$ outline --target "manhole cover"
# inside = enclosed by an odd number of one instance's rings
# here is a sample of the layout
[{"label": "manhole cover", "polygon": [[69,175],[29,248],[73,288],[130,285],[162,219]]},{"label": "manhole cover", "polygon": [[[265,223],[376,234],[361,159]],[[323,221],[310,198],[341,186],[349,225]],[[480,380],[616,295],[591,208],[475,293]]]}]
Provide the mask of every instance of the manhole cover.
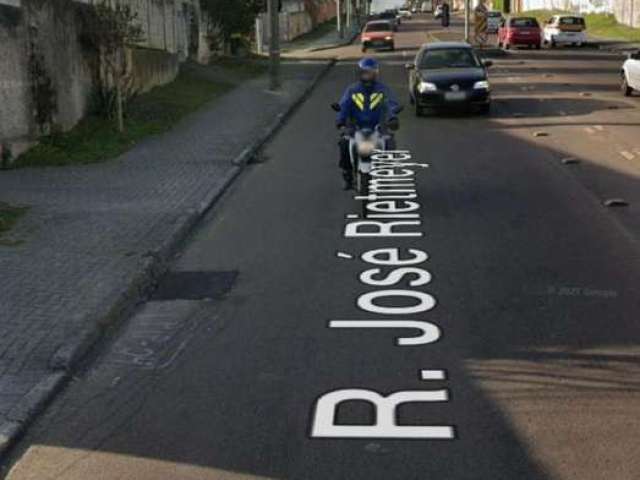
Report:
[{"label": "manhole cover", "polygon": [[158,287],[152,297],[153,300],[175,300],[179,299],[186,300],[215,300],[221,298],[232,289],[238,276],[238,271],[217,271],[213,272],[207,271],[188,271],[186,272],[169,272],[162,278]]}]

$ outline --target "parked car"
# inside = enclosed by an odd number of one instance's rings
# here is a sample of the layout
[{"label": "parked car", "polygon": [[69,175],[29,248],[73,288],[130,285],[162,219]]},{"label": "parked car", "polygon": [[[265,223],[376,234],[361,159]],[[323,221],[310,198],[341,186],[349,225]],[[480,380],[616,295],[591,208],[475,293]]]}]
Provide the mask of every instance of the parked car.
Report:
[{"label": "parked car", "polygon": [[501,11],[487,11],[487,33],[496,33],[498,32],[504,18]]},{"label": "parked car", "polygon": [[443,6],[444,5],[441,4],[437,5],[434,11],[434,16],[437,20],[438,19],[442,18],[443,14]]},{"label": "parked car", "polygon": [[398,19],[395,12],[393,11],[388,10],[383,12],[378,15],[378,19],[387,21],[391,23],[392,25],[392,29],[395,33],[399,28],[399,24]]},{"label": "parked car", "polygon": [[395,37],[392,22],[385,20],[375,20],[367,23],[365,26],[361,35],[361,41],[362,51],[365,52],[369,49],[388,48],[394,51],[395,47]]},{"label": "parked car", "polygon": [[562,44],[568,44],[577,46],[581,46],[587,43],[586,27],[586,23],[584,18],[580,16],[562,15],[556,15],[547,21],[544,27],[544,42],[552,47]]},{"label": "parked car", "polygon": [[460,107],[476,109],[485,114],[490,112],[491,102],[491,90],[487,69],[492,65],[492,61],[482,61],[478,56],[471,45],[461,42],[437,42],[423,45],[417,54],[414,62],[406,65],[409,75],[409,90],[411,103],[415,106],[416,116],[421,116],[426,108]]},{"label": "parked car", "polygon": [[530,17],[509,17],[504,20],[501,25],[498,32],[498,47],[508,49],[515,46],[525,46],[540,49],[542,45],[542,31],[536,18]]},{"label": "parked car", "polygon": [[403,18],[411,19],[413,15],[411,11],[408,9],[400,9],[399,11],[399,15]]},{"label": "parked car", "polygon": [[622,68],[621,77],[621,87],[622,91],[625,96],[631,96],[634,91],[640,91],[640,51],[638,51],[629,55]]}]

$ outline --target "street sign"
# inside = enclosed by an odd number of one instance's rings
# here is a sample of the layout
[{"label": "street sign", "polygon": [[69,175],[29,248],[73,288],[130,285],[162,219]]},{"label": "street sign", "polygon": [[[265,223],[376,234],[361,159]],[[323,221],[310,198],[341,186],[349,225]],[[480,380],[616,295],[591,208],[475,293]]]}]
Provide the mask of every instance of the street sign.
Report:
[{"label": "street sign", "polygon": [[480,2],[478,6],[474,10],[475,37],[475,41],[477,45],[483,46],[488,43],[487,20],[487,9],[483,2]]}]

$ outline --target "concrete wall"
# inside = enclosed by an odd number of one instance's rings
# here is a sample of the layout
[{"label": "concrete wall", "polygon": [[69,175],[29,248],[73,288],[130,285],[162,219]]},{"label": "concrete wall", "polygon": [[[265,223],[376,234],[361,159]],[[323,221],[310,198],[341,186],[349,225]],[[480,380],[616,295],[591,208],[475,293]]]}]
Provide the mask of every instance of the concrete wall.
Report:
[{"label": "concrete wall", "polygon": [[0,141],[10,139],[16,141],[26,139],[31,131],[31,127],[29,75],[26,61],[27,53],[27,44],[24,40],[26,36],[26,27],[21,9],[0,4],[0,60],[0,112]]},{"label": "concrete wall", "polygon": [[78,40],[79,32],[74,7],[69,0],[54,0],[47,2],[24,0],[19,8],[0,4],[0,87],[0,143],[11,143],[16,145],[16,150],[20,150],[34,138],[43,133],[48,133],[53,126],[63,129],[71,128],[85,114],[92,86],[91,69]]},{"label": "concrete wall", "polygon": [[614,13],[614,4],[623,1],[638,1],[636,0],[521,0],[513,2],[514,5],[519,5],[519,9],[522,11],[538,9],[563,10],[579,13]]},{"label": "concrete wall", "polygon": [[615,0],[613,3],[613,10],[619,22],[633,27],[640,28],[640,0]]},{"label": "concrete wall", "polygon": [[[335,0],[283,0],[283,6],[280,16],[280,37],[281,41],[290,41],[302,35],[311,31],[318,25],[336,17],[336,5]],[[260,25],[257,31],[261,32],[263,40],[263,45],[267,44],[269,37],[269,19],[265,13],[259,17],[258,21]]]},{"label": "concrete wall", "polygon": [[[41,135],[54,129],[69,130],[87,113],[94,84],[94,64],[92,54],[84,50],[80,40],[82,26],[77,11],[95,0],[0,0],[0,145],[8,145],[15,157]],[[129,49],[135,88],[142,91],[172,81],[177,75],[180,62],[190,58],[205,62],[209,59],[208,43],[198,0],[119,0],[128,2],[137,13],[145,38],[141,48]]]},{"label": "concrete wall", "polygon": [[142,92],[146,92],[154,87],[166,84],[174,80],[179,73],[180,63],[180,59],[178,54],[173,54],[159,50],[140,48],[136,49],[131,49],[127,52],[130,56],[133,73],[133,87],[135,91]]}]

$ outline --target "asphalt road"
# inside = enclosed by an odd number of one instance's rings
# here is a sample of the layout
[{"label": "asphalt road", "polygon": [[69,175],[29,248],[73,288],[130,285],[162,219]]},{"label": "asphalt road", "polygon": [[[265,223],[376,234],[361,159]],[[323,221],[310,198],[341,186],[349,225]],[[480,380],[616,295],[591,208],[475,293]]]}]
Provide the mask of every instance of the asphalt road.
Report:
[{"label": "asphalt road", "polygon": [[[429,163],[429,168],[406,166],[415,176],[419,219],[420,225],[396,225],[395,231],[417,236],[348,236],[360,208],[350,193],[341,191],[332,114],[328,107],[354,75],[348,60],[335,67],[264,152],[223,198],[184,249],[157,295],[93,359],[32,429],[9,463],[11,480],[315,479],[630,480],[640,477],[640,295],[640,263],[636,206],[640,166],[639,99],[622,99],[616,91],[619,58],[598,52],[565,50],[554,52],[516,52],[498,60],[492,76],[497,105],[491,118],[451,113],[416,119],[409,108],[403,115],[397,144],[412,153],[412,163]],[[400,34],[406,49],[384,56],[384,78],[405,98],[404,59],[424,34],[425,23],[416,22]],[[372,264],[392,255],[360,256],[375,249],[396,249],[405,262],[425,252],[411,267],[420,269],[391,286],[381,285],[394,267]],[[608,210],[601,202],[612,196],[627,198],[629,207]],[[422,345],[397,345],[422,333],[411,325],[426,328]],[[332,416],[331,392],[340,392],[343,401]],[[328,324],[339,320],[391,322],[383,324]],[[377,418],[371,403],[352,401],[363,396],[378,402]],[[386,290],[403,290],[402,295],[377,297]],[[561,159],[575,155],[581,163],[565,165]],[[345,58],[358,52],[351,46],[341,52]],[[383,326],[391,328],[336,328],[340,326]]]}]

